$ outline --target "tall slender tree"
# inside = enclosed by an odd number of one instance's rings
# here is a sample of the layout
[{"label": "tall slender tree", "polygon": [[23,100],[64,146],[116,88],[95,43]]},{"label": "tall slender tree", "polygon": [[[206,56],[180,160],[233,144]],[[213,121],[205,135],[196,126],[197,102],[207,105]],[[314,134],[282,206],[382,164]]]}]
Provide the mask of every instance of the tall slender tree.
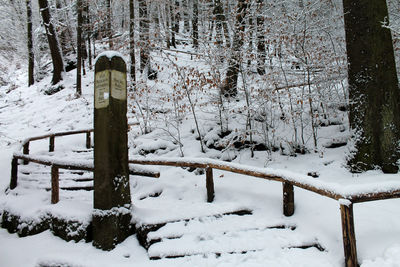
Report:
[{"label": "tall slender tree", "polygon": [[140,31],[140,71],[143,72],[146,67],[148,71],[150,67],[149,48],[149,23],[147,5],[146,0],[139,0],[139,15],[140,23],[139,21]]},{"label": "tall slender tree", "polygon": [[26,0],[27,20],[27,38],[28,44],[27,42],[28,48],[28,85],[30,86],[34,84],[34,58],[33,45],[32,24],[32,13],[31,0]]},{"label": "tall slender tree", "polygon": [[109,46],[110,51],[112,48],[113,50],[113,38],[112,21],[112,13],[111,0],[107,0],[106,2],[107,14],[107,27],[106,32],[107,30],[107,34]]},{"label": "tall slender tree", "polygon": [[82,4],[82,0],[76,0],[77,12],[77,65],[76,86],[76,96],[80,96],[82,92],[81,85],[81,78],[82,70],[81,72],[82,66],[82,26],[83,22],[82,11],[83,7]]},{"label": "tall slender tree", "polygon": [[135,61],[135,51],[134,32],[134,10],[134,0],[129,0],[129,9],[130,19],[129,23],[130,41],[130,70],[131,82],[133,87],[136,81],[136,77],[135,72],[136,74]]},{"label": "tall slender tree", "polygon": [[84,24],[85,34],[87,41],[88,45],[87,46],[88,55],[87,55],[89,67],[89,69],[92,69],[92,55],[91,40],[93,33],[91,22],[90,14],[89,9],[89,0],[84,0],[84,5],[83,10],[85,15],[84,16]]},{"label": "tall slender tree", "polygon": [[176,24],[177,26],[176,21],[178,18],[176,14],[177,13],[174,0],[170,0],[169,2],[170,12],[170,18],[171,36],[171,44],[175,49],[176,47]]},{"label": "tall slender tree", "polygon": [[198,28],[199,10],[199,6],[198,0],[193,0],[193,8],[192,27],[192,32],[193,46],[194,48],[198,48],[199,43],[198,41],[199,35]]},{"label": "tall slender tree", "polygon": [[388,13],[386,0],[362,0],[358,1],[348,0],[343,0],[348,66],[348,74],[350,109],[349,118],[351,128],[353,132],[354,150],[349,156],[348,165],[353,172],[364,171],[380,167],[383,172],[390,173],[398,172],[397,162],[400,157],[400,93],[396,71],[392,41],[390,30],[382,24],[388,20]]},{"label": "tall slender tree", "polygon": [[47,0],[38,0],[40,11],[45,29],[51,54],[53,66],[53,73],[52,84],[54,85],[62,80],[62,75],[64,68],[63,60],[55,29],[52,22],[49,7]]},{"label": "tall slender tree", "polygon": [[247,0],[238,0],[236,9],[236,13],[235,30],[233,36],[232,52],[230,57],[228,60],[228,67],[225,80],[222,85],[221,94],[225,96],[236,96],[238,91],[237,88],[238,77],[240,65],[240,60],[241,48],[243,44],[243,39],[245,27],[245,19],[247,11],[249,4]]},{"label": "tall slender tree", "polygon": [[264,23],[264,15],[263,11],[264,7],[264,0],[257,0],[257,13],[256,11],[257,16],[256,20],[257,24],[257,71],[259,75],[264,75],[265,73],[265,69],[266,51],[265,44]]}]

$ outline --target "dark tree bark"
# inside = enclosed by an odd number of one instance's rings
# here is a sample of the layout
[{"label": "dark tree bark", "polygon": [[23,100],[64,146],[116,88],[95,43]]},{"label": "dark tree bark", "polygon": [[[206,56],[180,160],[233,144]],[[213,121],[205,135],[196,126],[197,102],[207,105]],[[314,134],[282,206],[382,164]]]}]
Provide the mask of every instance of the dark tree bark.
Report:
[{"label": "dark tree bark", "polygon": [[[218,46],[222,46],[223,41],[222,38],[222,34],[224,34],[225,41],[226,43],[226,47],[230,48],[230,40],[228,28],[226,21],[223,4],[222,4],[221,0],[215,0],[213,13],[215,17],[216,40],[217,47]],[[222,31],[223,28],[223,33]]]},{"label": "dark tree bark", "polygon": [[31,0],[26,0],[27,18],[27,26],[28,56],[28,85],[30,86],[34,84],[34,58],[33,45],[32,24],[32,15]]},{"label": "dark tree bark", "polygon": [[190,32],[189,13],[189,5],[188,0],[182,0],[184,23],[184,32]]},{"label": "dark tree bark", "polygon": [[45,28],[51,54],[53,66],[53,73],[52,84],[54,85],[58,83],[58,82],[62,80],[62,73],[64,69],[63,61],[61,52],[57,38],[56,32],[52,23],[48,4],[48,0],[38,0],[39,4],[40,11],[43,21],[44,26]]},{"label": "dark tree bark", "polygon": [[198,0],[193,0],[193,11],[192,28],[192,32],[193,46],[194,48],[198,48],[199,43],[198,42],[198,38],[199,34],[198,29],[198,19],[199,15],[198,4]]},{"label": "dark tree bark", "polygon": [[93,34],[92,27],[90,23],[89,3],[89,0],[85,0],[84,10],[85,14],[84,18],[85,22],[85,31],[88,45],[87,46],[88,55],[87,55],[89,67],[89,69],[92,69],[92,56],[91,39]]},{"label": "dark tree bark", "polygon": [[216,34],[215,39],[215,43],[219,48],[221,47],[223,43],[222,36],[222,23],[224,19],[223,6],[220,0],[215,0],[214,3],[214,8],[213,13],[214,17],[213,20],[215,20],[215,32]]},{"label": "dark tree bark", "polygon": [[179,34],[180,30],[180,22],[181,18],[180,11],[180,5],[179,0],[175,0],[175,19],[174,32],[177,34]]},{"label": "dark tree bark", "polygon": [[177,0],[171,2],[171,18],[173,18],[173,20],[171,20],[172,32],[172,44],[176,49],[176,35],[179,34],[180,28],[180,20],[179,5],[179,1]]},{"label": "dark tree bark", "polygon": [[134,32],[134,0],[129,0],[129,5],[130,19],[129,23],[130,39],[130,61],[131,59],[130,66],[130,73],[132,86],[131,89],[133,87],[136,81],[136,77],[135,72],[136,74],[135,61],[135,51]]},{"label": "dark tree bark", "polygon": [[76,1],[77,9],[77,65],[76,86],[76,95],[79,96],[81,95],[81,83],[82,55],[82,25],[83,21],[82,12],[82,0],[78,0]]},{"label": "dark tree bark", "polygon": [[388,17],[387,5],[385,0],[376,0],[372,1],[366,0],[359,1],[343,0],[347,55],[348,61],[348,73],[350,108],[349,116],[350,126],[353,132],[353,138],[355,147],[354,152],[348,157],[348,164],[352,172],[360,172],[380,167],[384,173],[398,173],[398,167],[400,136],[400,94],[395,65],[391,33],[389,29],[382,26],[382,22],[386,21]]},{"label": "dark tree bark", "polygon": [[139,22],[140,30],[140,71],[142,72],[146,69],[144,68],[149,68],[150,61],[149,54],[149,23],[147,5],[146,0],[139,0],[139,14],[140,24]]},{"label": "dark tree bark", "polygon": [[112,22],[112,15],[111,0],[107,0],[106,2],[107,12],[107,30],[106,28],[108,39],[109,45],[109,49],[112,50],[113,48],[113,39]]},{"label": "dark tree bark", "polygon": [[257,24],[257,71],[259,75],[264,75],[265,73],[265,68],[266,52],[265,43],[264,24],[263,3],[264,0],[257,0],[257,16],[256,20]]},{"label": "dark tree bark", "polygon": [[171,28],[171,44],[175,49],[176,47],[176,31],[175,27],[176,23],[176,18],[177,20],[176,13],[175,2],[174,0],[170,0],[170,10]]},{"label": "dark tree bark", "polygon": [[228,67],[226,77],[222,85],[221,90],[221,94],[227,97],[233,97],[237,95],[237,83],[240,65],[240,50],[243,44],[243,39],[245,27],[245,18],[247,11],[249,5],[247,0],[239,0],[237,5],[236,12],[235,30],[233,35],[233,39],[232,50],[231,56],[228,61]]}]

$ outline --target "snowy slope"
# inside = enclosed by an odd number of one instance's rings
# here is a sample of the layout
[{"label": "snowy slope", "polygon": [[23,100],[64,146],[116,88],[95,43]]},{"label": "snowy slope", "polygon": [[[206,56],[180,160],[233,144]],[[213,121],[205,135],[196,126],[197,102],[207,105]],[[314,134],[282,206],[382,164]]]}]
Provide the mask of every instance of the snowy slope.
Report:
[{"label": "snowy slope", "polygon": [[[282,215],[281,184],[221,171],[214,172],[216,196],[214,203],[206,203],[204,175],[198,175],[180,168],[160,167],[161,177],[157,179],[131,176],[131,187],[135,218],[138,224],[173,221],[165,227],[151,233],[151,237],[163,240],[149,248],[148,252],[140,246],[135,236],[130,237],[111,252],[104,252],[96,249],[89,243],[66,242],[46,231],[38,235],[21,238],[0,228],[0,266],[45,266],[53,262],[65,266],[303,266],[342,266],[344,262],[340,221],[339,205],[336,201],[299,189],[295,190],[296,212],[291,218]],[[90,220],[91,192],[61,193],[60,203],[50,206],[48,192],[38,189],[32,190],[26,186],[18,187],[16,193],[9,195],[3,194],[9,182],[11,156],[14,151],[19,149],[21,141],[27,137],[51,132],[92,128],[93,84],[93,73],[88,73],[83,82],[83,97],[76,99],[74,95],[74,73],[67,73],[64,80],[66,89],[51,96],[44,95],[40,90],[49,83],[49,78],[29,88],[24,86],[25,76],[21,73],[14,74],[18,77],[14,91],[6,92],[7,87],[0,89],[0,207],[9,206],[27,216],[34,217],[49,211],[86,220]],[[355,205],[355,224],[359,262],[364,266],[400,266],[400,200],[395,199]],[[267,158],[265,152],[256,152],[254,159],[246,149],[239,153],[234,162],[259,167],[268,167],[277,170],[284,170],[304,176],[311,171],[319,172],[319,180],[343,184],[352,184],[352,190],[361,190],[366,183],[369,190],[376,181],[385,181],[387,186],[396,185],[400,175],[382,175],[378,170],[359,175],[351,175],[343,166],[345,148],[324,149],[322,153],[312,153],[295,157],[284,156],[276,152]],[[131,156],[138,156],[139,150],[152,151],[147,157],[158,156],[174,157],[179,156],[178,147],[165,137],[159,128],[147,135],[137,136],[141,129],[133,128],[130,134]],[[210,150],[203,155],[192,132],[193,120],[186,120],[181,128],[185,155],[192,157],[216,157],[219,152]],[[84,136],[73,136],[56,141],[56,150],[71,150],[77,147],[84,148]],[[243,209],[252,210],[252,216],[230,216],[215,219],[210,215]],[[166,255],[172,251],[188,253],[193,256],[170,259],[150,260],[149,257]],[[47,156],[48,142],[36,142],[31,145],[32,153]],[[302,249],[289,247],[304,245],[315,241],[324,248],[322,252],[315,248]],[[266,228],[275,225],[295,226],[295,231]],[[202,125],[207,125],[208,113],[201,115]],[[334,125],[325,136],[338,132]],[[162,193],[157,197],[146,197],[157,192]],[[48,180],[48,176],[35,175],[41,179]],[[247,249],[247,253],[232,253]],[[185,224],[182,220],[192,218]],[[175,236],[183,237],[178,239],[171,239]],[[130,114],[130,120],[136,119]]]}]

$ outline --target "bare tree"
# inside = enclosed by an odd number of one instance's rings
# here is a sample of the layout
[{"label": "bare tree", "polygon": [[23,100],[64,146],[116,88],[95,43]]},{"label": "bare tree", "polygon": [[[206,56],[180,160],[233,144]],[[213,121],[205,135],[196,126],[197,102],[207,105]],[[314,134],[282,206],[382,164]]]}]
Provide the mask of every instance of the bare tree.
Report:
[{"label": "bare tree", "polygon": [[146,0],[139,0],[139,15],[140,23],[139,21],[140,31],[140,71],[143,72],[146,68],[150,68],[149,63],[150,65],[149,50],[149,23],[147,5]]},{"label": "bare tree", "polygon": [[256,20],[257,24],[257,71],[259,75],[264,75],[265,73],[265,68],[266,52],[265,44],[264,23],[264,15],[263,10],[264,6],[263,0],[257,0],[257,16]]},{"label": "bare tree", "polygon": [[239,0],[236,8],[237,12],[235,24],[235,30],[233,36],[233,40],[231,57],[228,60],[228,68],[225,80],[222,86],[221,91],[222,95],[227,96],[237,96],[237,88],[238,76],[240,65],[240,50],[243,44],[243,39],[245,27],[245,18],[247,11],[249,5],[247,0]]},{"label": "bare tree", "polygon": [[83,22],[82,11],[83,7],[82,4],[82,0],[78,0],[76,1],[77,9],[77,66],[76,87],[76,96],[80,96],[82,92],[81,85],[81,80],[82,70],[81,72],[82,66],[82,26]]},{"label": "bare tree", "polygon": [[193,46],[194,48],[198,48],[199,43],[198,40],[199,37],[198,24],[199,13],[198,0],[193,0],[193,9],[192,28],[192,32]]},{"label": "bare tree", "polygon": [[39,4],[40,11],[45,29],[51,54],[53,66],[53,73],[52,84],[54,85],[58,83],[58,82],[62,80],[62,73],[64,69],[63,61],[61,52],[57,38],[57,34],[53,25],[47,0],[38,0]]},{"label": "bare tree", "polygon": [[397,162],[400,157],[400,93],[396,71],[391,33],[389,29],[381,24],[388,19],[387,0],[361,1],[343,0],[347,55],[349,65],[348,72],[350,108],[349,119],[351,128],[353,132],[354,150],[349,157],[348,164],[353,173],[373,169],[379,166],[386,173],[394,173],[398,172]]},{"label": "bare tree", "polygon": [[29,62],[28,67],[28,85],[30,86],[34,84],[34,57],[33,46],[32,25],[32,15],[31,0],[26,0],[27,20],[27,34],[28,54],[28,58]]},{"label": "bare tree", "polygon": [[134,18],[135,20],[134,13],[134,0],[129,0],[129,11],[130,17],[129,26],[129,30],[130,36],[129,34],[130,42],[130,61],[131,59],[130,69],[131,83],[133,83],[133,85],[136,81],[136,77],[135,72],[136,74],[135,61],[135,51],[134,32]]}]

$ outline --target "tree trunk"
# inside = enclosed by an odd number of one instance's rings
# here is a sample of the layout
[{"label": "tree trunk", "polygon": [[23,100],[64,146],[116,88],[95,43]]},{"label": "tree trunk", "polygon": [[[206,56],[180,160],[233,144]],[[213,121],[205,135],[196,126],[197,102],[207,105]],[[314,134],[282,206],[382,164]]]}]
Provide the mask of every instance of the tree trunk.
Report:
[{"label": "tree trunk", "polygon": [[82,12],[82,0],[78,0],[76,1],[77,9],[77,65],[76,86],[76,95],[79,96],[81,95],[81,83],[82,55],[82,25],[83,21]]},{"label": "tree trunk", "polygon": [[215,42],[218,48],[222,48],[221,47],[223,43],[222,36],[222,23],[224,19],[223,6],[220,0],[215,0],[214,3],[214,8],[213,13],[214,17],[213,18],[215,21],[215,34],[216,34],[215,38]]},{"label": "tree trunk", "polygon": [[257,0],[257,20],[256,18],[257,24],[257,71],[259,75],[264,75],[265,73],[266,48],[265,47],[264,27],[263,0]]},{"label": "tree trunk", "polygon": [[89,1],[90,0],[85,0],[85,4],[84,8],[85,12],[85,29],[87,41],[88,43],[87,48],[88,54],[87,56],[89,65],[89,69],[92,69],[92,50],[91,43],[92,33],[93,35],[92,27],[90,24],[89,2]]},{"label": "tree trunk", "polygon": [[32,15],[31,0],[26,0],[27,18],[27,26],[28,56],[29,61],[28,64],[28,85],[30,86],[34,84],[34,57],[33,46],[32,25]]},{"label": "tree trunk", "polygon": [[189,33],[190,31],[189,13],[189,5],[188,0],[182,0],[183,11],[184,23],[184,32],[185,32]]},{"label": "tree trunk", "polygon": [[176,16],[176,11],[175,4],[174,0],[170,0],[170,9],[171,29],[171,44],[175,49],[176,47],[176,33],[175,28],[176,22],[175,24]]},{"label": "tree trunk", "polygon": [[237,6],[236,10],[236,15],[235,28],[233,38],[232,51],[231,56],[228,62],[228,67],[226,77],[221,88],[221,94],[227,97],[233,97],[237,95],[237,86],[238,76],[240,64],[240,50],[243,44],[243,40],[245,25],[245,17],[247,12],[248,4],[248,0],[239,0]]},{"label": "tree trunk", "polygon": [[129,23],[130,39],[130,61],[131,59],[130,70],[131,81],[132,87],[133,87],[136,81],[136,77],[135,72],[136,74],[135,61],[135,53],[134,34],[134,0],[129,0],[129,5],[130,19]]},{"label": "tree trunk", "polygon": [[194,48],[198,48],[199,43],[198,42],[198,38],[199,34],[198,29],[198,19],[199,15],[198,4],[198,0],[193,0],[193,11],[192,28],[192,32],[193,46]]},{"label": "tree trunk", "polygon": [[180,13],[179,4],[179,0],[175,0],[174,9],[174,21],[173,30],[174,34],[179,34],[180,28]]},{"label": "tree trunk", "polygon": [[165,3],[165,9],[164,7],[165,15],[165,30],[166,42],[167,48],[170,48],[171,46],[170,29],[170,20],[171,18],[169,4],[167,0]]},{"label": "tree trunk", "polygon": [[113,48],[113,39],[112,22],[112,15],[111,0],[107,0],[106,2],[107,12],[107,34],[108,38],[109,48],[111,51]]},{"label": "tree trunk", "polygon": [[387,22],[388,12],[385,0],[363,1],[343,0],[347,55],[349,65],[348,74],[350,109],[349,116],[350,126],[353,132],[354,149],[348,159],[348,164],[352,172],[359,172],[374,169],[379,166],[386,173],[398,173],[398,167],[400,136],[400,96],[394,58],[394,54],[390,30],[382,26],[382,22]]},{"label": "tree trunk", "polygon": [[149,21],[148,16],[147,5],[146,0],[139,0],[139,14],[140,24],[139,22],[140,30],[140,71],[143,72],[147,66],[148,69],[149,67],[150,62],[149,57]]},{"label": "tree trunk", "polygon": [[54,27],[52,23],[48,4],[48,0],[38,0],[42,18],[43,22],[45,28],[51,54],[53,66],[53,73],[52,84],[54,85],[58,83],[58,82],[62,80],[62,73],[64,69],[63,61],[61,52]]}]

